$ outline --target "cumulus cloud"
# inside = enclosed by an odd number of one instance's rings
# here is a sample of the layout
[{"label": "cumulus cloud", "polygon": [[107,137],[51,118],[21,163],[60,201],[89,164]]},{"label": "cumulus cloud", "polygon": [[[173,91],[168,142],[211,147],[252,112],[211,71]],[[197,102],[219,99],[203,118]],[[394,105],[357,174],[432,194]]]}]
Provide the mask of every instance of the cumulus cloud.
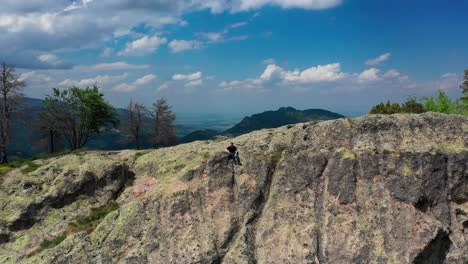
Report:
[{"label": "cumulus cloud", "polygon": [[52,54],[43,54],[39,56],[38,55],[38,59],[43,62],[54,62],[58,61],[58,57],[56,55]]},{"label": "cumulus cloud", "polygon": [[184,87],[189,88],[193,88],[202,85],[205,79],[209,79],[207,78],[203,78],[203,73],[199,71],[198,72],[187,74],[174,74],[171,78],[171,79],[165,82],[159,86],[156,90],[157,92],[161,92],[167,90],[173,86],[177,85],[181,83]]},{"label": "cumulus cloud", "polygon": [[168,45],[172,53],[177,53],[189,50],[199,49],[203,46],[202,42],[195,40],[172,40]]},{"label": "cumulus cloud", "polygon": [[396,78],[401,76],[401,73],[398,71],[394,69],[392,69],[388,71],[383,75],[383,77],[388,78]]},{"label": "cumulus cloud", "polygon": [[233,29],[245,26],[248,24],[247,22],[243,21],[244,22],[240,22],[234,23],[230,25],[229,26],[230,29]]},{"label": "cumulus cloud", "polygon": [[357,89],[366,88],[368,83],[372,82],[385,81],[389,83],[409,83],[409,77],[394,69],[382,74],[379,69],[375,68],[366,69],[360,73],[346,73],[342,71],[340,62],[315,66],[302,70],[297,69],[293,70],[287,70],[275,64],[271,64],[267,65],[264,71],[256,78],[249,78],[241,80],[223,81],[219,83],[220,90],[225,91],[239,90],[260,91],[264,91],[269,90],[273,87],[281,87],[295,89],[308,89],[311,87],[328,87],[331,89],[342,88]]},{"label": "cumulus cloud", "polygon": [[167,43],[167,39],[163,37],[164,38],[161,38],[157,36],[143,36],[143,37],[129,43],[127,43],[126,48],[122,51],[118,53],[118,55],[123,56],[141,56],[153,53],[154,52],[162,45],[166,43]]},{"label": "cumulus cloud", "polygon": [[270,58],[263,60],[262,63],[263,64],[265,65],[276,64],[276,60],[273,58]]},{"label": "cumulus cloud", "polygon": [[193,81],[199,79],[201,79],[203,75],[203,73],[199,71],[191,74],[175,74],[172,76],[172,80],[179,81]]},{"label": "cumulus cloud", "polygon": [[61,87],[68,87],[75,86],[84,87],[97,85],[99,86],[103,86],[114,83],[119,82],[126,79],[128,75],[127,73],[124,73],[120,75],[99,75],[93,78],[90,78],[78,80],[66,79],[59,83],[60,88]]},{"label": "cumulus cloud", "polygon": [[195,34],[197,35],[197,36],[209,42],[220,42],[224,41],[224,32],[199,32]]},{"label": "cumulus cloud", "polygon": [[75,69],[84,70],[97,70],[101,71],[116,70],[133,70],[146,69],[150,67],[150,65],[139,65],[129,64],[125,62],[121,61],[117,62],[109,63],[103,63],[94,65],[86,66],[75,66]]},{"label": "cumulus cloud", "polygon": [[[144,25],[153,30],[161,28],[169,24],[187,24],[181,17],[185,14],[206,9],[214,13],[227,12],[241,12],[260,8],[270,5],[285,8],[318,9],[331,8],[340,4],[342,0],[235,0],[231,1],[221,0],[162,0],[140,1],[116,0],[102,0],[98,1],[84,0],[69,1],[65,0],[30,0],[26,1],[10,0],[2,0],[2,7],[0,11],[0,57],[26,68],[55,68],[59,66],[42,63],[35,60],[39,51],[50,53],[54,51],[68,49],[76,49],[85,47],[102,48],[108,40],[117,36],[113,33],[122,32],[131,32],[136,26]],[[153,52],[161,45],[168,41],[163,38],[146,36],[127,45],[120,55],[130,56],[147,54]],[[223,40],[222,34],[208,33],[206,39],[214,42]],[[105,49],[102,56],[110,56],[113,51],[109,49]],[[246,22],[240,22],[230,26],[234,28],[242,26]]]},{"label": "cumulus cloud", "polygon": [[111,91],[125,93],[132,92],[138,89],[138,87],[150,84],[151,83],[156,79],[156,75],[152,74],[149,74],[137,79],[132,83],[131,84],[125,83],[119,84],[113,87]]},{"label": "cumulus cloud", "polygon": [[108,47],[104,49],[100,55],[101,57],[106,58],[110,57],[114,52],[114,49]]},{"label": "cumulus cloud", "polygon": [[121,92],[126,93],[135,91],[137,88],[137,86],[132,84],[122,83],[123,84],[116,85],[112,90],[116,92]]},{"label": "cumulus cloud", "polygon": [[248,10],[257,9],[262,7],[268,5],[278,6],[282,8],[298,8],[312,10],[317,10],[331,8],[340,5],[342,2],[342,0],[254,0],[256,1],[248,0],[240,0],[238,10]]},{"label": "cumulus cloud", "polygon": [[122,83],[117,85],[112,88],[112,91],[120,93],[128,93],[136,91],[139,87],[147,85],[151,83],[156,79],[156,75],[152,74],[149,74],[135,80],[134,82],[130,84],[126,83]]},{"label": "cumulus cloud", "polygon": [[288,71],[275,64],[268,65],[262,74],[258,78],[241,80],[227,81],[223,81],[218,85],[224,90],[245,89],[250,90],[265,91],[265,84],[296,85],[304,85],[318,83],[336,82],[346,77],[347,75],[341,71],[341,67],[340,63],[332,63],[334,64],[320,65],[306,69],[302,71],[298,70]]},{"label": "cumulus cloud", "polygon": [[134,82],[135,85],[140,86],[146,85],[150,83],[156,79],[157,77],[157,76],[153,74],[148,74],[150,75],[146,75],[138,79]]},{"label": "cumulus cloud", "polygon": [[33,84],[32,85],[34,86],[37,85],[41,85],[50,83],[52,80],[53,79],[49,76],[45,74],[40,73],[35,71],[29,71],[31,72],[27,72],[20,74],[19,79],[20,81],[24,81],[29,85]]},{"label": "cumulus cloud", "polygon": [[361,73],[358,76],[358,81],[361,82],[369,82],[381,80],[381,77],[379,76],[380,72],[380,70],[376,68],[371,68],[366,70],[365,70]]},{"label": "cumulus cloud", "polygon": [[263,73],[259,78],[258,81],[267,81],[276,78],[283,81],[290,82],[304,83],[327,82],[339,80],[345,77],[345,74],[341,72],[341,65],[338,63],[334,63],[335,64],[320,65],[306,69],[302,71],[299,70],[289,71],[284,70],[283,68],[274,64],[269,64]]},{"label": "cumulus cloud", "polygon": [[455,73],[446,73],[442,75],[437,85],[438,87],[438,89],[442,90],[447,91],[451,89],[457,89],[459,86],[461,82],[461,78]]},{"label": "cumulus cloud", "polygon": [[376,58],[366,61],[366,65],[370,66],[377,65],[385,61],[386,61],[390,58],[391,54],[392,53],[388,53],[390,52],[383,54]]}]

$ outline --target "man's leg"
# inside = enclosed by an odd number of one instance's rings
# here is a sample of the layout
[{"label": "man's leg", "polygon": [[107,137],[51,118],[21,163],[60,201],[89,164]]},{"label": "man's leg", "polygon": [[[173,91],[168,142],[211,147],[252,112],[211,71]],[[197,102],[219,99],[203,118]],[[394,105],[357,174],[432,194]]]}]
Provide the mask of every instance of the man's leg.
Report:
[{"label": "man's leg", "polygon": [[240,158],[238,152],[235,156],[235,160],[238,165],[242,165],[241,164]]}]

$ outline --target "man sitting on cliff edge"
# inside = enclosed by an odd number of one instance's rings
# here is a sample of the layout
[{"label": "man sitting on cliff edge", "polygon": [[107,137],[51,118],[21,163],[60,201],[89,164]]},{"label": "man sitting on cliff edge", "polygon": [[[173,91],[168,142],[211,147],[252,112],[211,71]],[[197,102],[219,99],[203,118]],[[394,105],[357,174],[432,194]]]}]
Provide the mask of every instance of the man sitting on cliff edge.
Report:
[{"label": "man sitting on cliff edge", "polygon": [[239,153],[236,146],[235,146],[233,142],[232,143],[231,141],[230,146],[226,147],[228,148],[226,149],[229,155],[228,157],[228,161],[232,159],[236,165],[242,165],[240,160]]}]

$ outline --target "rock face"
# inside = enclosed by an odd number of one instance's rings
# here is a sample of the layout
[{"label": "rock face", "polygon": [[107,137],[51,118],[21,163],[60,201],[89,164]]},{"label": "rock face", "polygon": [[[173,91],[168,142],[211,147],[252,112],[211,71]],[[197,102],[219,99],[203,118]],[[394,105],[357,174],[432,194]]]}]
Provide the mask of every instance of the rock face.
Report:
[{"label": "rock face", "polygon": [[[235,166],[227,161],[222,151],[229,142],[199,142],[153,151],[93,152],[82,155],[72,155],[47,161],[40,169],[26,175],[14,170],[4,177],[0,190],[0,263],[466,263],[468,259],[468,118],[429,113],[420,115],[368,116],[360,118],[301,124],[247,134],[232,140],[240,149],[243,166]],[[115,198],[121,208],[108,214],[93,231],[73,233],[55,247],[37,251],[40,241],[53,238],[64,232],[69,222],[89,213],[90,208],[105,204]],[[129,179],[134,179],[132,185],[125,188]]]}]

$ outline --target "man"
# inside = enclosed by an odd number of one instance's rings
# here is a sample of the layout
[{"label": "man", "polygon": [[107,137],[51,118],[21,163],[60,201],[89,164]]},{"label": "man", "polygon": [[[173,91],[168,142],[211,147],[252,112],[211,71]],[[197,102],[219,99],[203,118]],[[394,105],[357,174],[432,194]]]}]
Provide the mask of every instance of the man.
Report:
[{"label": "man", "polygon": [[237,147],[235,146],[233,142],[232,143],[231,141],[230,146],[227,147],[227,152],[229,153],[228,160],[228,161],[232,159],[236,165],[241,165],[239,154],[238,150],[237,152]]}]

